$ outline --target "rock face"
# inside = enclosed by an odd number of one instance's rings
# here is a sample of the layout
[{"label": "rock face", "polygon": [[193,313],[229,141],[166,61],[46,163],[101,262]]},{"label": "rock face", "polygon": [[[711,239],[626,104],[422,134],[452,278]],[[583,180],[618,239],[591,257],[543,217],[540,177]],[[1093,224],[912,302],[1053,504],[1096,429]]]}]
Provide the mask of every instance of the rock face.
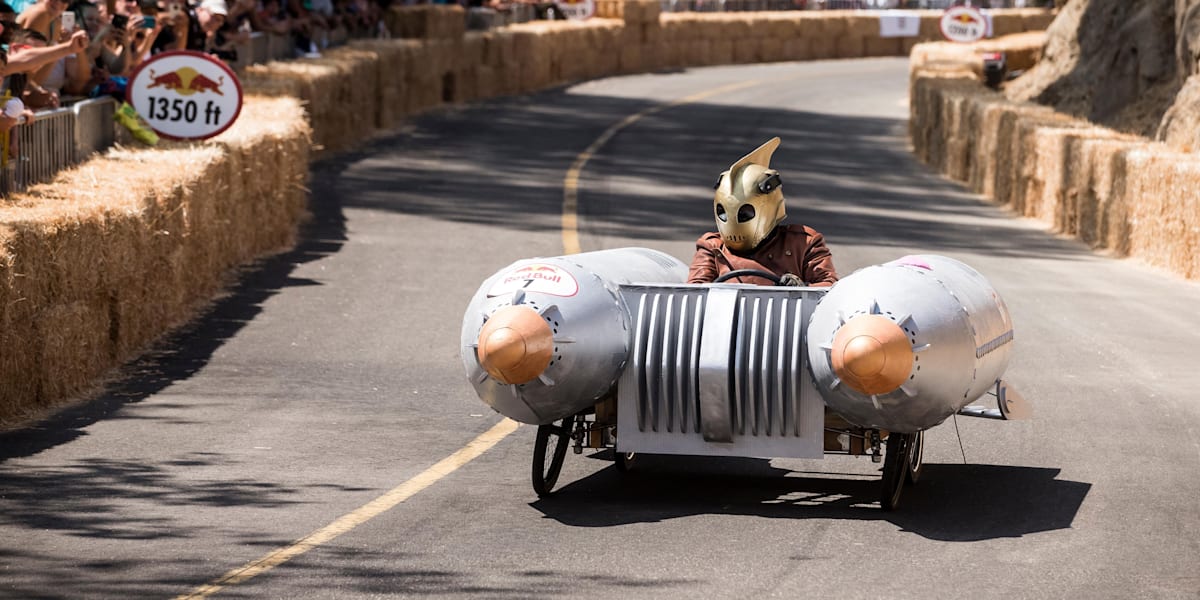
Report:
[{"label": "rock face", "polygon": [[1047,32],[1048,39],[1043,59],[1037,66],[1008,85],[1005,93],[1011,98],[1038,102],[1117,130],[1155,138],[1185,149],[1200,149],[1200,84],[1198,66],[1200,59],[1200,0],[1068,0]]}]

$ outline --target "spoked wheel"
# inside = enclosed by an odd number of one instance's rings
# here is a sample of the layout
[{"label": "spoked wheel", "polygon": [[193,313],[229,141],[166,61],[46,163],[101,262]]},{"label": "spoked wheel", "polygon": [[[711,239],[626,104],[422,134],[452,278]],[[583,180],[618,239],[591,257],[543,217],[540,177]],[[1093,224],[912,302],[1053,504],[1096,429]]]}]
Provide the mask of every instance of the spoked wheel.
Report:
[{"label": "spoked wheel", "polygon": [[917,442],[917,434],[902,434],[892,432],[887,438],[882,481],[881,496],[881,507],[886,511],[892,511],[898,506],[905,481],[909,473],[909,460],[912,455],[910,450]]},{"label": "spoked wheel", "polygon": [[910,485],[919,482],[923,467],[923,445],[924,431],[916,433],[913,441],[910,445],[908,451],[909,456],[908,460],[907,477],[907,481]]},{"label": "spoked wheel", "polygon": [[539,497],[545,497],[550,495],[561,471],[565,458],[566,452],[571,443],[571,432],[575,417],[570,415],[559,422],[539,426],[536,435],[532,465],[532,486]]},{"label": "spoked wheel", "polygon": [[618,471],[622,473],[627,473],[632,470],[635,464],[636,453],[632,452],[620,452],[614,450],[615,456],[615,465]]}]

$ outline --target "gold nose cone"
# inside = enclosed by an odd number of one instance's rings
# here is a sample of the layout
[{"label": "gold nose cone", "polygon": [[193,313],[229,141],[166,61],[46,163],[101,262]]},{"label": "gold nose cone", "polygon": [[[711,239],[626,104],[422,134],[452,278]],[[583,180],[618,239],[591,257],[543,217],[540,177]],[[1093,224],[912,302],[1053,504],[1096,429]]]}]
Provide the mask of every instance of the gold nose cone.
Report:
[{"label": "gold nose cone", "polygon": [[536,311],[524,306],[509,306],[496,311],[485,323],[479,335],[477,355],[481,365],[492,377],[506,384],[522,384],[533,380],[543,373],[549,364],[553,351],[553,333],[549,325]]},{"label": "gold nose cone", "polygon": [[880,315],[858,315],[847,322],[836,332],[832,345],[831,360],[833,369],[838,378],[851,388],[864,394],[872,395],[889,393],[900,387],[909,376],[913,362],[912,346],[904,332],[896,323]]}]

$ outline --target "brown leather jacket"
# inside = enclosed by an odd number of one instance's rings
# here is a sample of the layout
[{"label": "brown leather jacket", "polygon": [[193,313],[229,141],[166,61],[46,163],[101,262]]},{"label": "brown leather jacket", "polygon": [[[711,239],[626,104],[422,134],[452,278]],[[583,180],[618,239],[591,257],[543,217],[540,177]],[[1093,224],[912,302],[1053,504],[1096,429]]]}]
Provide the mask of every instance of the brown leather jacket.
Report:
[{"label": "brown leather jacket", "polygon": [[[697,240],[697,248],[689,270],[689,283],[710,283],[721,274],[738,269],[760,269],[779,275],[790,273],[799,276],[807,286],[824,287],[833,285],[838,279],[831,254],[821,234],[806,226],[798,225],[779,225],[752,253],[745,255],[738,254],[725,247],[718,232],[706,233]],[[764,285],[774,285],[772,281],[761,277],[746,276],[734,278],[731,282]]]}]

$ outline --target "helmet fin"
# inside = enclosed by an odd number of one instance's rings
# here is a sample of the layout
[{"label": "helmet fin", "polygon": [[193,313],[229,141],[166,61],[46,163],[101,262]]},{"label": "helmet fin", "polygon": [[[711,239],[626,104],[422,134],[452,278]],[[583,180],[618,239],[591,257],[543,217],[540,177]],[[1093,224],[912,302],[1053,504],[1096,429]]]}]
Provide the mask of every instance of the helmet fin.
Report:
[{"label": "helmet fin", "polygon": [[740,159],[731,166],[729,171],[732,175],[742,168],[750,164],[756,164],[769,169],[772,155],[781,143],[781,139],[777,136],[769,140],[753,151]]}]

